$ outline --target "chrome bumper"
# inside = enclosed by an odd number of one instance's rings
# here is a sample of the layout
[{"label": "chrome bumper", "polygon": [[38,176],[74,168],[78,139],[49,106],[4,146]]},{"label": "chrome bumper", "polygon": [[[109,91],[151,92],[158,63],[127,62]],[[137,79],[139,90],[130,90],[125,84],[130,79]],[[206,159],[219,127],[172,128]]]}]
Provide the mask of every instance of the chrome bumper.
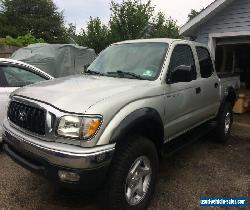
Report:
[{"label": "chrome bumper", "polygon": [[77,146],[63,144],[61,143],[44,141],[27,135],[16,129],[11,126],[6,119],[3,126],[3,139],[4,143],[13,148],[21,153],[27,153],[31,154],[35,157],[46,160],[48,162],[53,165],[74,169],[91,169],[107,165],[110,163],[115,149],[115,144],[101,146],[90,148],[84,148]]}]

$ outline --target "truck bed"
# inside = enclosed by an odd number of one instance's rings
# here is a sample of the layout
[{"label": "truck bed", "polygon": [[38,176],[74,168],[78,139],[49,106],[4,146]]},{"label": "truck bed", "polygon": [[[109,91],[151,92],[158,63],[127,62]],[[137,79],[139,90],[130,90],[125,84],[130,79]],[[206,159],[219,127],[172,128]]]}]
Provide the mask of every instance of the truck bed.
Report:
[{"label": "truck bed", "polygon": [[240,76],[236,73],[226,72],[217,72],[218,77],[221,78],[236,77]]}]

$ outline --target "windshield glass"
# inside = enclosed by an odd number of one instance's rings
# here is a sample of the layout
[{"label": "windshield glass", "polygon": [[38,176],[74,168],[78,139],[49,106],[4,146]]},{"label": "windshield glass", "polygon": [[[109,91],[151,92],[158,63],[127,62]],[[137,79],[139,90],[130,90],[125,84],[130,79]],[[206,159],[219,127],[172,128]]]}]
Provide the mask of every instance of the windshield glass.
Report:
[{"label": "windshield glass", "polygon": [[168,45],[167,43],[153,42],[155,43],[137,43],[121,44],[113,45],[109,47],[101,53],[93,63],[89,66],[88,70],[107,75],[109,74],[116,73],[121,74],[128,77],[138,75],[137,79],[138,78],[146,79],[150,80],[154,79],[158,76],[161,69],[163,59],[165,55]]}]

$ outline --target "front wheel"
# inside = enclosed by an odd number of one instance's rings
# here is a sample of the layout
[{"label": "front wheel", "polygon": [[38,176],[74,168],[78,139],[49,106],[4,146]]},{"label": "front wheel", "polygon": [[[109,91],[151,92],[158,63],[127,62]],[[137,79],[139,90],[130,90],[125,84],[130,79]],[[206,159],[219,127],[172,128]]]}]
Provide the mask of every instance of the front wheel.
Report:
[{"label": "front wheel", "polygon": [[231,131],[233,120],[233,115],[232,106],[228,101],[224,106],[222,110],[220,112],[217,121],[217,129],[216,127],[217,133],[217,137],[219,141],[220,142],[225,143],[228,141]]},{"label": "front wheel", "polygon": [[142,210],[146,208],[150,201],[152,197],[155,187],[158,170],[158,156],[157,151],[153,142],[143,137],[137,136],[136,137],[132,137],[128,140],[118,145],[117,150],[112,163],[108,179],[109,179],[106,189],[107,200],[106,201],[107,205],[107,209],[115,209],[138,210]]}]

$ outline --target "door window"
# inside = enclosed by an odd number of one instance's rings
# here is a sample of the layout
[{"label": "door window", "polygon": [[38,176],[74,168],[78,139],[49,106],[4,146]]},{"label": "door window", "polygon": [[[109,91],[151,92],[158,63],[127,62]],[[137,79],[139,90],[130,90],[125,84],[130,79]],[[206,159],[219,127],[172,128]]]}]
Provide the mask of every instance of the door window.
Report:
[{"label": "door window", "polygon": [[1,66],[0,68],[2,72],[2,80],[5,81],[7,87],[20,87],[24,86],[38,82],[46,80],[46,79],[41,76],[22,68],[11,66]]},{"label": "door window", "polygon": [[212,60],[209,52],[206,48],[202,47],[196,47],[196,49],[199,61],[201,77],[204,78],[208,78],[213,75],[214,70]]},{"label": "door window", "polygon": [[176,67],[183,66],[189,67],[190,68],[185,68],[190,71],[192,80],[196,80],[197,76],[196,68],[192,50],[190,46],[186,45],[177,45],[174,49],[171,58],[169,68],[169,74],[173,73],[176,69],[179,69]]}]

